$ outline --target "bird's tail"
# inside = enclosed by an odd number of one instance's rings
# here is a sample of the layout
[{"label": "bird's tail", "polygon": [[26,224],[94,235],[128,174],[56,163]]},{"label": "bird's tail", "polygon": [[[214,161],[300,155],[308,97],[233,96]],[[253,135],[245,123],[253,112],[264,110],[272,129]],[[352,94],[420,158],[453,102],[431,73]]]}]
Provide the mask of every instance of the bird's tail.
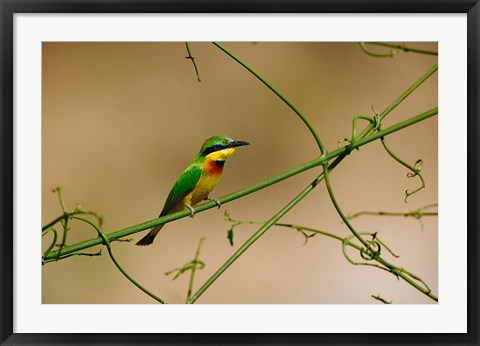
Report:
[{"label": "bird's tail", "polygon": [[158,233],[162,228],[165,224],[162,224],[155,227],[144,237],[137,242],[136,245],[142,246],[146,246],[152,244],[154,239]]}]

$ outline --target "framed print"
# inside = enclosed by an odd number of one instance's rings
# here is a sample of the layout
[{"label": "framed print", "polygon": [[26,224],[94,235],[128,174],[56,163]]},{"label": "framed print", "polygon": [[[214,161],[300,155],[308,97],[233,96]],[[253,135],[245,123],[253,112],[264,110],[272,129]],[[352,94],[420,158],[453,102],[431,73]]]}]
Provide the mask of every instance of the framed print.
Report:
[{"label": "framed print", "polygon": [[2,344],[193,344],[202,343],[247,344],[277,343],[298,344],[478,344],[478,202],[478,1],[458,1],[421,3],[374,1],[307,2],[136,2],[2,1],[2,272]]}]

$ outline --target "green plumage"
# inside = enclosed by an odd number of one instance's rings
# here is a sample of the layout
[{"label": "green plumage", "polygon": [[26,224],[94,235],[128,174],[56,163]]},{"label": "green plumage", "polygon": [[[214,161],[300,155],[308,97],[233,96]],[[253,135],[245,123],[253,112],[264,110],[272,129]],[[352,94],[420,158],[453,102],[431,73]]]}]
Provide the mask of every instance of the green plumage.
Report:
[{"label": "green plumage", "polygon": [[166,215],[188,194],[193,191],[201,176],[203,171],[201,167],[197,164],[195,164],[196,159],[180,176],[174,185],[167,198],[165,204],[159,217]]}]

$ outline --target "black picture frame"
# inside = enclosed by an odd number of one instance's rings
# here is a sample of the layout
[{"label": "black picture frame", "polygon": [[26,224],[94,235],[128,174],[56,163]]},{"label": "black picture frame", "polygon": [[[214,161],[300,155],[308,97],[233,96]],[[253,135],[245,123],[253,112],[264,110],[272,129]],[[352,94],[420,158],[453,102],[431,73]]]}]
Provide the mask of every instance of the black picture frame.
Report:
[{"label": "black picture frame", "polygon": [[[80,1],[48,0],[31,1],[0,0],[1,22],[1,136],[0,187],[2,195],[0,213],[2,228],[0,233],[1,255],[1,308],[0,337],[1,345],[57,345],[61,344],[70,345],[113,345],[223,344],[355,344],[359,345],[382,344],[478,345],[479,306],[478,295],[479,266],[478,255],[479,244],[478,231],[478,206],[479,186],[478,181],[479,129],[479,61],[479,27],[480,7],[479,0],[424,0],[420,1],[358,0],[238,0],[231,1],[155,0]],[[22,334],[13,332],[13,228],[14,175],[13,168],[14,151],[13,142],[13,29],[13,16],[17,13],[230,13],[414,13],[467,13],[468,27],[468,132],[468,312],[468,332],[464,334],[272,334],[74,334]]]}]

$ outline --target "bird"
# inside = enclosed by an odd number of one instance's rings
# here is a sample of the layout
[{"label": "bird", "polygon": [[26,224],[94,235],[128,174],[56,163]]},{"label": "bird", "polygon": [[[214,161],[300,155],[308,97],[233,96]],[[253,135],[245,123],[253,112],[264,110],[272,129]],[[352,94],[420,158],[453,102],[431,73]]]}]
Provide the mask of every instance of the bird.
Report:
[{"label": "bird", "polygon": [[[231,139],[227,136],[213,136],[204,141],[198,154],[193,161],[183,172],[176,181],[167,198],[159,217],[183,210],[186,208],[190,210],[190,217],[194,218],[195,212],[193,206],[204,200],[210,200],[215,202],[220,209],[221,202],[216,198],[209,197],[211,191],[215,188],[221,177],[226,159],[234,153],[237,147],[250,145],[249,142]],[[156,236],[165,224],[161,224],[152,228],[149,233],[137,242],[136,245],[145,246],[152,244]]]}]

